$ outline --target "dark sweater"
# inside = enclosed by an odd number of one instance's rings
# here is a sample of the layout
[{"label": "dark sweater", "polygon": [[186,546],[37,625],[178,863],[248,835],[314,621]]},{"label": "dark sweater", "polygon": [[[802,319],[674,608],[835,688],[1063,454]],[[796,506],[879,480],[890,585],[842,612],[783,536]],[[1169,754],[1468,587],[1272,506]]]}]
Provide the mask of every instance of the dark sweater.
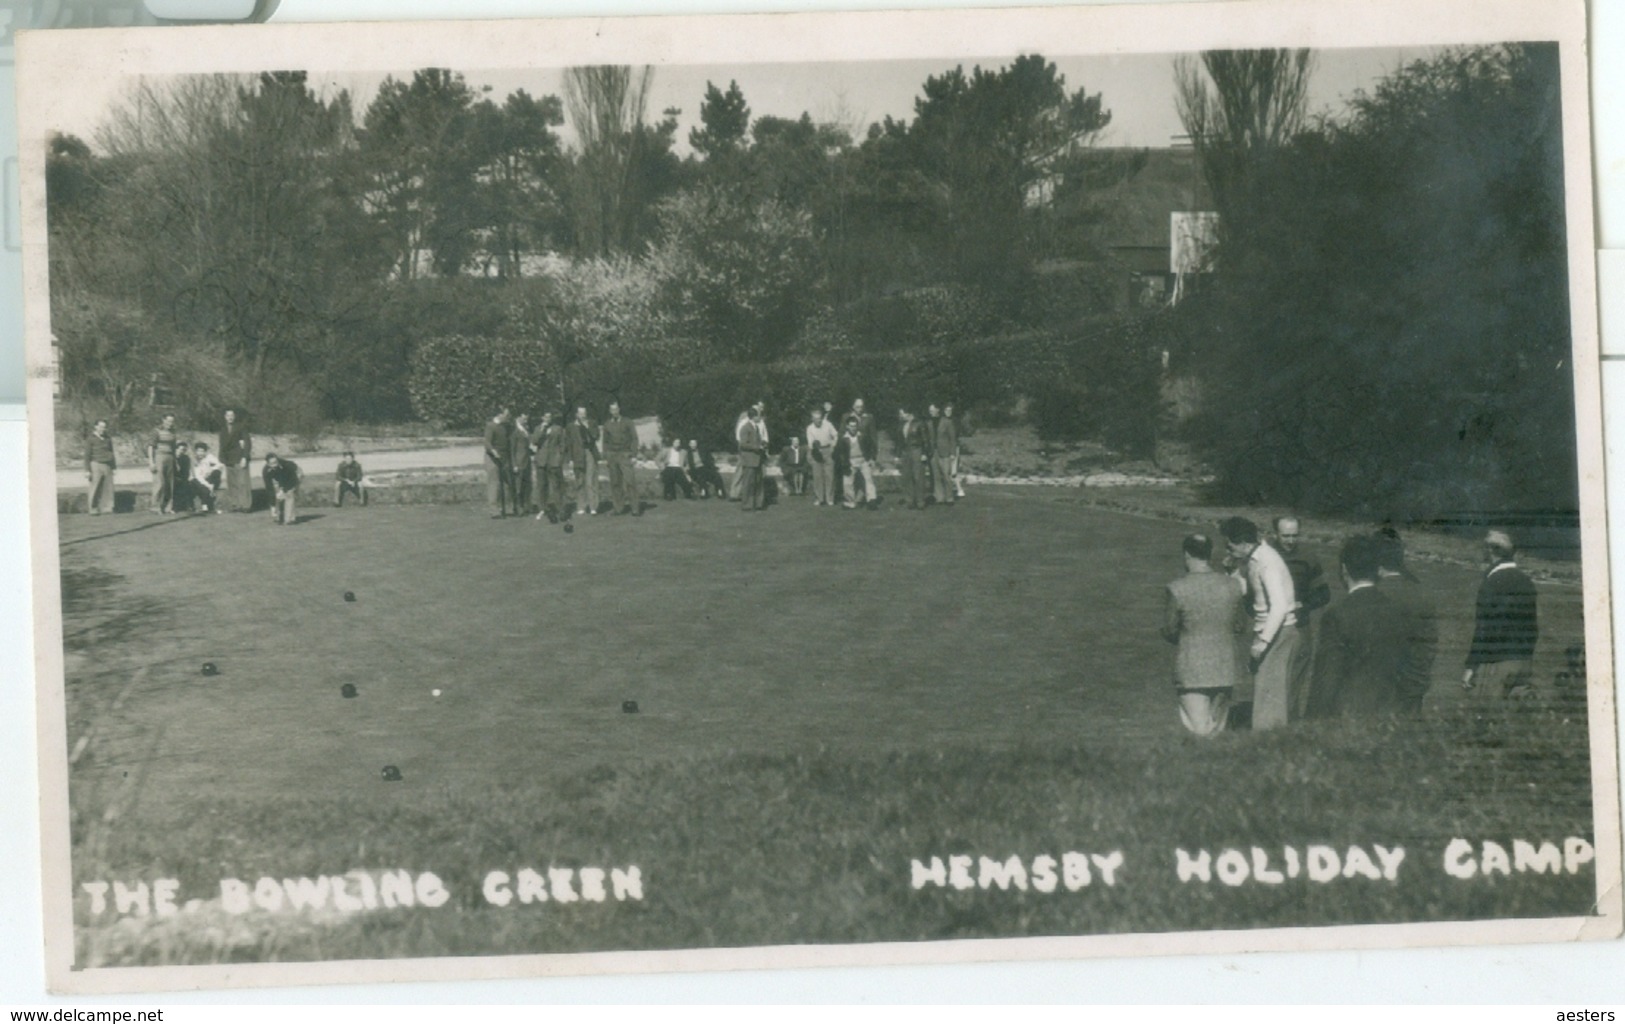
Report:
[{"label": "dark sweater", "polygon": [[1537,598],[1534,585],[1522,571],[1508,562],[1486,575],[1477,596],[1475,629],[1466,665],[1469,669],[1486,663],[1531,659],[1538,637]]},{"label": "dark sweater", "polygon": [[262,470],[262,477],[266,490],[274,492],[278,487],[283,491],[292,491],[299,487],[300,471],[296,463],[290,460],[280,459],[276,468],[266,467]]},{"label": "dark sweater", "polygon": [[91,464],[102,464],[112,468],[115,464],[115,459],[112,435],[99,436],[93,433],[87,436],[86,449],[86,462],[87,470]]}]

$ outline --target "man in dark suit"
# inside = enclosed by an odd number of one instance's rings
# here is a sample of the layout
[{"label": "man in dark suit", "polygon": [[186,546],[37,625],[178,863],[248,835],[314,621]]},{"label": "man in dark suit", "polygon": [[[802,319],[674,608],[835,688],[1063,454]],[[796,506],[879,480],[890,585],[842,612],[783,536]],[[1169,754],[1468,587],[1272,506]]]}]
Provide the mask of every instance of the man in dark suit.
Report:
[{"label": "man in dark suit", "polygon": [[544,517],[555,523],[565,516],[563,508],[565,502],[563,470],[569,447],[565,428],[549,413],[544,413],[535,435],[535,459],[539,481],[538,501],[543,506],[536,516],[538,520]]},{"label": "man in dark suit", "polygon": [[608,464],[612,499],[619,508],[622,515],[641,513],[641,500],[636,488],[634,458],[638,449],[638,439],[635,426],[632,421],[622,416],[619,402],[610,402],[608,418],[602,426],[600,437],[604,458]]},{"label": "man in dark suit", "polygon": [[597,429],[588,416],[585,406],[578,406],[575,411],[575,418],[565,429],[567,450],[575,478],[575,506],[577,512],[584,511],[596,515],[600,501],[598,486],[598,468],[600,456],[597,440]]},{"label": "man in dark suit", "polygon": [[527,414],[520,413],[515,420],[511,437],[509,461],[509,485],[511,490],[513,510],[516,515],[528,514],[531,510],[532,493],[531,474],[532,450],[532,438]]},{"label": "man in dark suit", "polygon": [[714,457],[710,451],[701,449],[697,439],[690,439],[688,443],[688,459],[686,467],[689,477],[702,496],[708,499],[726,496],[727,488],[716,466]]},{"label": "man in dark suit", "polygon": [[1407,625],[1406,635],[1408,651],[1402,697],[1407,710],[1419,713],[1425,695],[1429,688],[1439,643],[1437,611],[1425,594],[1419,580],[1406,568],[1404,545],[1397,531],[1386,526],[1377,535],[1379,559],[1378,589],[1399,607]]},{"label": "man in dark suit", "polygon": [[906,409],[899,409],[899,448],[898,453],[899,467],[909,499],[909,509],[925,509],[929,492],[925,476],[929,445],[929,428]]},{"label": "man in dark suit", "polygon": [[1214,571],[1211,565],[1212,540],[1204,534],[1187,535],[1182,544],[1186,575],[1168,584],[1162,634],[1167,641],[1178,645],[1174,675],[1182,724],[1197,736],[1210,736],[1225,729],[1231,694],[1246,672],[1244,639],[1249,621],[1243,599],[1245,586],[1239,578]]},{"label": "man in dark suit", "polygon": [[236,410],[227,408],[223,414],[223,425],[218,435],[217,457],[224,466],[226,473],[225,488],[228,503],[232,511],[243,512],[252,511],[253,499],[249,465],[252,452],[252,438],[246,426],[239,418]]},{"label": "man in dark suit", "polygon": [[[943,414],[945,422],[952,425],[951,450],[947,444],[942,445],[948,464],[949,474],[956,499],[962,499],[966,496],[961,477],[959,437],[963,434],[968,434],[969,430],[963,424],[961,420],[956,418],[954,405],[950,402],[945,404]],[[944,437],[949,436],[944,432]]]},{"label": "man in dark suit", "polygon": [[1401,608],[1378,588],[1379,544],[1373,536],[1361,534],[1347,540],[1342,550],[1339,565],[1348,596],[1325,612],[1319,626],[1308,707],[1309,718],[1390,714],[1408,710],[1404,686],[1408,653],[1407,628]]},{"label": "man in dark suit", "polygon": [[511,443],[511,410],[504,406],[487,425],[484,436],[486,484],[487,501],[491,509],[491,519],[504,518],[507,514],[510,490],[508,478],[508,465]]},{"label": "man in dark suit", "polygon": [[1516,566],[1514,542],[1507,530],[1490,530],[1485,537],[1485,557],[1489,566],[1477,596],[1475,629],[1462,680],[1462,688],[1487,700],[1527,697],[1533,693],[1532,659],[1538,636],[1537,596],[1533,582]]},{"label": "man in dark suit", "polygon": [[756,511],[762,509],[763,489],[763,469],[766,457],[765,440],[761,422],[762,414],[760,407],[753,407],[738,432],[739,454],[739,469],[741,476],[740,497],[744,511]]}]

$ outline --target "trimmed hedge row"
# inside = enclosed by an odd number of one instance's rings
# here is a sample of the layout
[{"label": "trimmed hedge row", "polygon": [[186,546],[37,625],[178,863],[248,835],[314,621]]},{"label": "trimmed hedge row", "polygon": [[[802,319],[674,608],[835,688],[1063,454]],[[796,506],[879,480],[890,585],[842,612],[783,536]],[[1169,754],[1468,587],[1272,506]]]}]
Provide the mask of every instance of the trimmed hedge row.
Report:
[{"label": "trimmed hedge row", "polygon": [[572,364],[561,371],[552,346],[538,338],[448,336],[425,341],[414,351],[409,382],[414,407],[420,419],[445,423],[449,428],[478,428],[504,405],[516,412],[564,411],[578,404],[586,406],[600,419],[611,402],[619,402],[625,413],[634,417],[656,411],[657,381],[667,373],[666,367],[679,363],[686,349],[680,339],[646,347],[637,353],[606,353],[589,356]]},{"label": "trimmed hedge row", "polygon": [[451,428],[472,428],[483,423],[505,404],[521,409],[540,408],[557,399],[557,378],[552,369],[555,362],[547,345],[539,339],[473,337],[454,335],[427,339],[413,353],[409,388],[417,414],[423,419],[443,422]]}]

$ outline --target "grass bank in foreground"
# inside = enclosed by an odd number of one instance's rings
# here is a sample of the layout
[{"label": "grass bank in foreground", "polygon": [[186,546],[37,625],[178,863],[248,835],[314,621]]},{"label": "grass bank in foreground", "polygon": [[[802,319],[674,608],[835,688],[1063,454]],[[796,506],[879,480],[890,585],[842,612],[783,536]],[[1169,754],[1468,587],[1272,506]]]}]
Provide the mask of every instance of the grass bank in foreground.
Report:
[{"label": "grass bank in foreground", "polygon": [[[957,744],[935,751],[861,757],[829,751],[678,758],[585,771],[548,784],[509,778],[482,790],[427,787],[400,799],[411,780],[376,784],[376,793],[313,794],[303,799],[214,800],[114,824],[80,820],[74,866],[79,882],[174,879],[176,904],[199,903],[171,918],[93,911],[86,889],[76,896],[80,965],[365,958],[1089,934],[1581,915],[1593,904],[1594,872],[1582,859],[1591,824],[1584,714],[1542,704],[1487,718],[1462,710],[1418,720],[1334,723],[1133,750],[1084,742],[1062,750]],[[338,910],[329,892],[318,909],[291,910],[295,891],[312,900],[320,879],[365,871],[374,883],[388,870],[404,870],[417,885],[415,907]],[[272,887],[280,908],[232,913],[220,902],[222,878]],[[352,874],[344,892],[358,900],[362,883]],[[631,876],[642,898],[614,889]]]}]

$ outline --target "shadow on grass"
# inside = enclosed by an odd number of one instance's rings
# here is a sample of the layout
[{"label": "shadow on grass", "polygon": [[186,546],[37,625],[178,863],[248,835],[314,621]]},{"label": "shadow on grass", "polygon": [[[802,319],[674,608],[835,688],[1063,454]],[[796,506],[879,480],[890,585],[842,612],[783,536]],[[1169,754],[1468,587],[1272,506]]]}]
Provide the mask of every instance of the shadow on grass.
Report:
[{"label": "shadow on grass", "polygon": [[124,576],[93,566],[63,566],[61,572],[61,587],[63,610],[63,648],[66,653],[82,652],[107,644],[117,644],[132,640],[169,619],[163,602],[152,598],[127,595]]},{"label": "shadow on grass", "polygon": [[[192,518],[194,514],[163,515],[152,519],[149,514],[145,522],[125,528],[100,532],[89,536],[60,541],[60,547],[65,548],[142,532],[175,524]],[[134,516],[136,512],[128,514]]]}]

